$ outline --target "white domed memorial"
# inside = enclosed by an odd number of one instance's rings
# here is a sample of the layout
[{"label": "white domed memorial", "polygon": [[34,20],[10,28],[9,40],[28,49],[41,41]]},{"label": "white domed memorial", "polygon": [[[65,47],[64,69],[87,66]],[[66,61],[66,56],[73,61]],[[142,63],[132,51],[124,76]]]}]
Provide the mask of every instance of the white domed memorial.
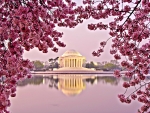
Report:
[{"label": "white domed memorial", "polygon": [[59,56],[59,61],[58,59],[61,68],[65,67],[72,68],[78,68],[82,67],[83,63],[85,63],[85,57],[84,57],[78,52],[74,50],[68,50],[70,51],[66,51],[60,58]]},{"label": "white domed memorial", "polygon": [[84,56],[83,56],[78,52],[75,50],[69,50],[67,51],[63,54],[63,55],[59,57],[58,62],[60,66],[61,67],[57,70],[54,70],[58,72],[58,71],[63,72],[69,72],[67,73],[72,72],[79,72],[92,71],[96,71],[91,69],[85,68],[82,66],[84,65],[86,60]]}]

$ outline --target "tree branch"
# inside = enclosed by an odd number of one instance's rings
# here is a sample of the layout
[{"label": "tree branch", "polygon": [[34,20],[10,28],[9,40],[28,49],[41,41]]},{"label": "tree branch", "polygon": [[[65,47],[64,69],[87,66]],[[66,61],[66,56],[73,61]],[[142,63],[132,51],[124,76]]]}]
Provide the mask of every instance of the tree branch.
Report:
[{"label": "tree branch", "polygon": [[141,1],[141,0],[136,4],[136,5],[132,11],[127,18],[122,25],[123,26],[133,13],[136,9]]}]

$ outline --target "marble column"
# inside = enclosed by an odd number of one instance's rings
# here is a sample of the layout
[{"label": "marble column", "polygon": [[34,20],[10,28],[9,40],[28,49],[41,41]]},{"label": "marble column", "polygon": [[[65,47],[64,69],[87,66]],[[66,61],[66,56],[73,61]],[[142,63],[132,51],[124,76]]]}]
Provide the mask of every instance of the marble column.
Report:
[{"label": "marble column", "polygon": [[70,66],[68,67],[71,67],[71,58],[70,61]]},{"label": "marble column", "polygon": [[66,68],[67,66],[67,58],[66,60]]},{"label": "marble column", "polygon": [[81,66],[81,58],[80,60],[80,68]]},{"label": "marble column", "polygon": [[67,63],[67,66],[65,67],[68,67],[68,59],[66,59]]},{"label": "marble column", "polygon": [[70,61],[70,68],[72,64],[71,58]]},{"label": "marble column", "polygon": [[70,59],[71,62],[70,67],[72,67],[72,59]]},{"label": "marble column", "polygon": [[76,59],[74,59],[74,65],[76,68]]},{"label": "marble column", "polygon": [[75,58],[74,60],[74,68],[75,66]]},{"label": "marble column", "polygon": [[78,67],[77,60],[79,59],[76,59],[76,67]]},{"label": "marble column", "polygon": [[75,66],[75,58],[74,60],[74,68]]},{"label": "marble column", "polygon": [[72,67],[72,59],[70,59],[71,65],[70,63],[70,67]]},{"label": "marble column", "polygon": [[74,60],[74,68],[75,66],[75,58]]},{"label": "marble column", "polygon": [[75,67],[77,67],[77,59],[75,59]]},{"label": "marble column", "polygon": [[66,67],[66,66],[65,63],[66,65],[66,60],[64,58],[64,67]]},{"label": "marble column", "polygon": [[72,68],[74,64],[73,59],[72,58]]},{"label": "marble column", "polygon": [[78,58],[76,62],[77,64],[77,68],[78,66]]}]

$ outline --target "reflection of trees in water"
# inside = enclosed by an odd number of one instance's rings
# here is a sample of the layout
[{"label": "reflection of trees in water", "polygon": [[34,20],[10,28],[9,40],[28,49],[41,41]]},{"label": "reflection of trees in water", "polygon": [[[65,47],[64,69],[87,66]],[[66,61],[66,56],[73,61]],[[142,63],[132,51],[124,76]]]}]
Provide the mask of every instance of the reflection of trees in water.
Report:
[{"label": "reflection of trees in water", "polygon": [[18,82],[18,86],[22,86],[31,85],[36,85],[45,84],[49,84],[49,87],[55,87],[57,89],[59,88],[55,85],[58,83],[58,79],[53,79],[53,77],[51,76],[46,77],[44,76],[35,76],[29,79],[26,79]]},{"label": "reflection of trees in water", "polygon": [[110,76],[105,76],[101,77],[99,76],[94,79],[86,79],[86,83],[87,82],[93,85],[96,79],[98,83],[99,82],[100,82],[104,84],[118,85],[118,84],[120,80],[114,77]]},{"label": "reflection of trees in water", "polygon": [[[126,76],[122,77],[123,81],[130,81],[130,78],[128,77],[124,77]],[[150,76],[146,76],[145,79],[145,81],[150,81]]]},{"label": "reflection of trees in water", "polygon": [[97,77],[93,79],[89,78],[85,80],[86,82],[92,84],[93,85],[95,81],[97,78]]},{"label": "reflection of trees in water", "polygon": [[[60,79],[59,78],[55,79],[54,80],[53,76],[34,76],[33,78],[22,80],[24,81],[19,81],[18,84],[18,86],[34,85],[47,84],[49,84],[47,85],[51,88],[55,88],[58,89],[58,86],[57,85]],[[112,76],[98,76],[94,78],[88,78],[84,80],[84,82],[89,83],[92,85],[93,85],[95,81],[98,83],[100,82],[106,84],[104,83],[114,85],[118,85],[118,84],[120,80],[121,79],[118,79]],[[125,81],[123,80],[128,80],[124,78],[121,80]]]},{"label": "reflection of trees in water", "polygon": [[108,83],[112,85],[118,85],[120,81],[121,80],[117,78],[112,76],[103,76],[101,77],[97,77],[97,81],[100,82],[108,84]]},{"label": "reflection of trees in water", "polygon": [[57,83],[60,81],[57,79],[53,79],[52,76],[49,80],[49,87],[51,88],[55,87],[54,88],[58,89]]},{"label": "reflection of trees in water", "polygon": [[127,77],[122,77],[122,80],[124,81],[128,81],[131,80]]},{"label": "reflection of trees in water", "polygon": [[43,82],[43,76],[39,76],[35,77],[31,77],[33,78],[23,80],[18,82],[18,86],[25,86],[29,84],[38,85],[42,84]]}]

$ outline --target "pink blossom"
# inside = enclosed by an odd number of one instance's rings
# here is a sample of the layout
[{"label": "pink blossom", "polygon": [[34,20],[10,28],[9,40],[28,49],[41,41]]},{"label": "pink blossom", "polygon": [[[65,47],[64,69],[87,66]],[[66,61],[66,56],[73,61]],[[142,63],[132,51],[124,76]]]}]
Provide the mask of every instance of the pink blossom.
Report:
[{"label": "pink blossom", "polygon": [[104,41],[102,42],[100,42],[100,46],[104,47],[106,44],[106,42]]},{"label": "pink blossom", "polygon": [[114,58],[117,60],[121,59],[120,55],[116,54],[115,53]]},{"label": "pink blossom", "polygon": [[114,73],[114,74],[116,77],[120,77],[121,75],[119,70],[115,70]]},{"label": "pink blossom", "polygon": [[123,85],[123,87],[127,88],[130,87],[130,84],[126,82],[124,82]]},{"label": "pink blossom", "polygon": [[136,94],[132,94],[131,97],[134,101],[137,97],[137,95]]},{"label": "pink blossom", "polygon": [[125,12],[129,12],[131,10],[130,6],[126,5],[124,8],[124,10]]}]

